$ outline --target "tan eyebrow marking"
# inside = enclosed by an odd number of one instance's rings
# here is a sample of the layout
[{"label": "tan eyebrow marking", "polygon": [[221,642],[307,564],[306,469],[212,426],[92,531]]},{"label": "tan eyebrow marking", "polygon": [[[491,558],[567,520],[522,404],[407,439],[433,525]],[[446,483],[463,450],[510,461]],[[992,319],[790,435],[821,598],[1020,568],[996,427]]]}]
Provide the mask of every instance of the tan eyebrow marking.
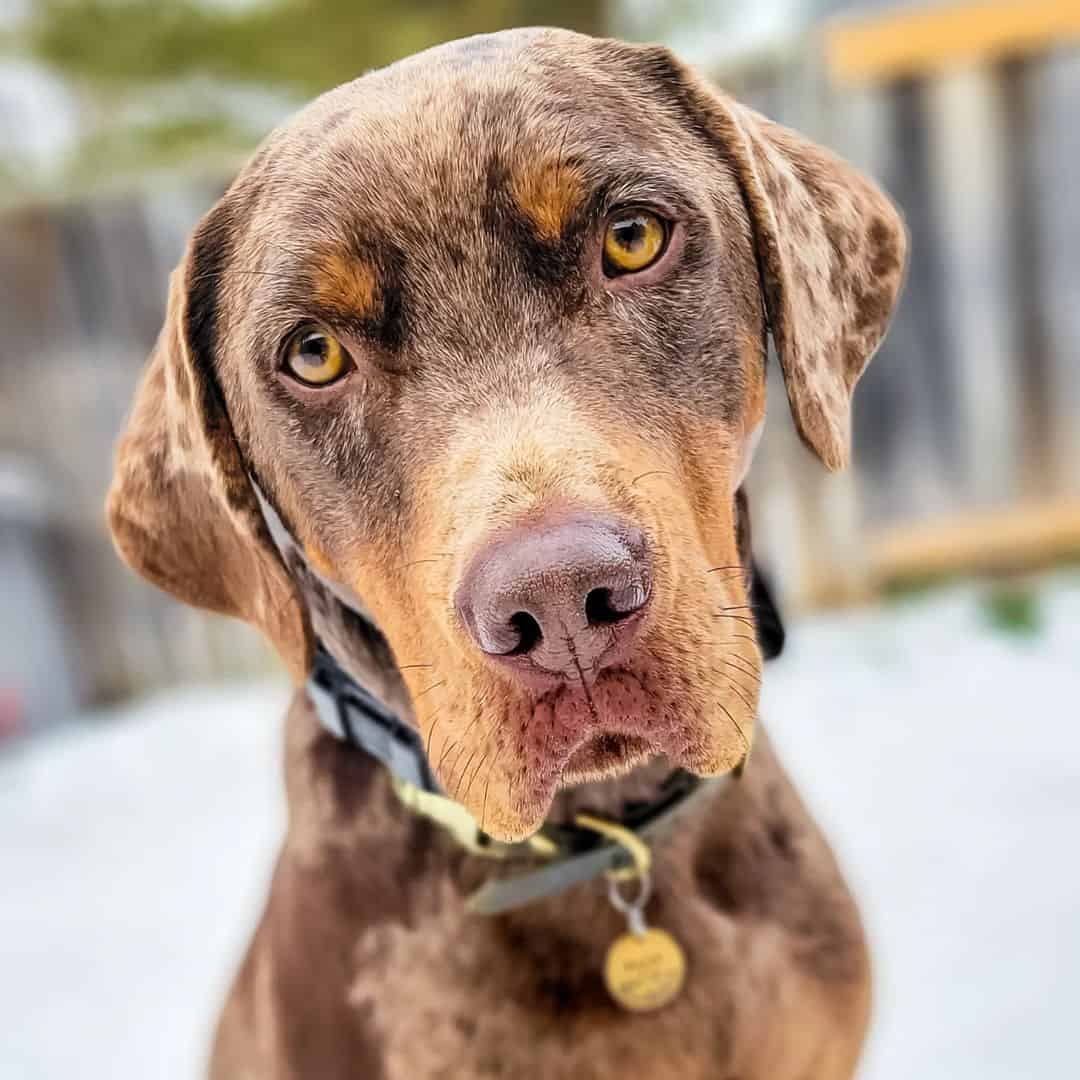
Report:
[{"label": "tan eyebrow marking", "polygon": [[581,205],[584,200],[585,185],[579,172],[574,167],[549,161],[531,165],[515,170],[511,182],[511,195],[518,206],[532,221],[539,235],[546,240],[555,240],[559,238],[573,214]]},{"label": "tan eyebrow marking", "polygon": [[325,255],[316,261],[312,274],[314,298],[323,306],[332,309],[346,309],[350,315],[360,319],[376,317],[379,313],[380,289],[374,268],[366,262],[338,252],[333,252]]}]

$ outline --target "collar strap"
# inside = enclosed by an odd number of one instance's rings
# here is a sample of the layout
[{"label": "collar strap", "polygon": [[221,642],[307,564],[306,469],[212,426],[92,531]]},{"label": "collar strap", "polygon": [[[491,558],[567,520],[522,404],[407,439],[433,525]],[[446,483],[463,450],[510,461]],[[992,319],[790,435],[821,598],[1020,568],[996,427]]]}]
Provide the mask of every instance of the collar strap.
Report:
[{"label": "collar strap", "polygon": [[[495,915],[558,894],[570,887],[593,879],[601,874],[633,869],[634,860],[627,848],[617,843],[602,841],[589,850],[554,860],[549,865],[517,875],[489,880],[466,900],[466,909],[476,914]],[[742,771],[741,764],[735,771],[720,777],[705,779],[691,778],[692,783],[674,802],[670,802],[650,817],[647,823],[631,830],[639,840],[651,846],[663,838],[675,824],[676,819],[733,781]],[[576,824],[573,828],[583,834],[593,831]]]},{"label": "collar strap", "polygon": [[417,730],[347,674],[319,641],[312,671],[307,681],[307,691],[323,727],[338,739],[365,752],[380,761],[397,780],[418,792],[448,802],[434,776]]},{"label": "collar strap", "polygon": [[[394,776],[423,792],[442,795],[421,743],[419,733],[347,673],[319,640],[312,669],[306,684],[308,693],[322,726],[337,739],[364,751],[384,764]],[[294,577],[300,567],[329,591],[337,601],[374,630],[374,624],[360,597],[346,585],[328,578],[311,565],[305,553],[251,473],[249,479],[270,535],[289,574]]]},{"label": "collar strap", "polygon": [[[467,810],[454,800],[421,790],[395,777],[394,791],[411,812],[437,823],[454,837],[458,844],[475,855],[506,861],[539,861],[545,865],[488,881],[466,899],[466,909],[475,914],[494,915],[549,897],[605,873],[635,872],[634,846],[647,848],[667,835],[678,819],[710,794],[716,794],[741,774],[742,764],[731,773],[719,777],[700,779],[678,770],[664,784],[665,791],[657,802],[630,809],[616,829],[586,823],[591,819],[581,814],[573,826],[555,826],[547,822],[536,834],[514,844],[498,841],[481,832]],[[628,833],[635,845],[608,841],[607,835],[618,832]]]}]

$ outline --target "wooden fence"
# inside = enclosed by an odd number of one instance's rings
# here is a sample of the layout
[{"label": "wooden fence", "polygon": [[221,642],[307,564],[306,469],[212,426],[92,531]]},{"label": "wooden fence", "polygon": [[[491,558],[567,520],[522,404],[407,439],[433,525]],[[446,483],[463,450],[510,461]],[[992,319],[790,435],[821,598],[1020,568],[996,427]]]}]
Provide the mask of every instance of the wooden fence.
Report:
[{"label": "wooden fence", "polygon": [[[1080,130],[1080,54],[1071,43],[1080,28],[1076,4],[971,5],[830,27],[777,58],[716,73],[722,82],[766,111],[835,147],[882,179],[904,207],[914,242],[910,280],[893,331],[856,394],[856,470],[828,479],[797,445],[778,384],[773,386],[769,428],[753,477],[755,533],[791,606],[862,597],[890,579],[973,568],[1013,568],[1080,550]],[[193,183],[170,190],[60,207],[24,207],[0,217],[0,454],[18,452],[43,469],[54,513],[49,528],[61,541],[38,552],[55,589],[83,699],[96,700],[170,681],[264,668],[268,655],[245,628],[176,606],[120,568],[104,535],[101,510],[115,438],[143,360],[161,322],[167,275],[192,224],[218,193],[218,183]],[[19,637],[19,612],[8,611],[12,634]]]},{"label": "wooden fence", "polygon": [[913,242],[908,285],[889,338],[856,391],[856,469],[840,478],[820,479],[778,415],[757,478],[767,512],[784,527],[763,530],[790,601],[806,604],[860,596],[891,580],[973,569],[1011,569],[1080,552],[1080,201],[1080,48],[1080,4],[1074,0],[1023,0],[1019,2],[947,4],[829,23],[782,54],[716,76],[775,116],[831,145],[884,182],[904,209]]}]

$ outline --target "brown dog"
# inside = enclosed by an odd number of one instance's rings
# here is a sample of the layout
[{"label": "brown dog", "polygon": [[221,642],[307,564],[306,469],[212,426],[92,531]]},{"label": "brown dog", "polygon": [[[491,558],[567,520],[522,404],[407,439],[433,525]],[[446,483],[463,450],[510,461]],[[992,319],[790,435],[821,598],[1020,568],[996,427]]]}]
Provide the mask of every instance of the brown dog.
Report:
[{"label": "brown dog", "polygon": [[[630,801],[648,801],[674,766],[701,776],[727,773],[747,755],[755,719],[760,658],[747,591],[749,558],[741,485],[764,417],[766,342],[771,329],[799,432],[829,469],[847,460],[851,391],[885,331],[902,280],[906,237],[894,207],[871,183],[833,156],[713,91],[667,52],[551,30],[524,30],[456,42],[408,59],[327,94],[273,134],[196,231],[172,282],[168,316],[122,441],[108,515],[119,550],[132,567],[186,602],[247,619],[265,631],[302,685],[318,639],[373,694],[415,725],[437,780],[496,841],[517,841],[584,808],[616,818]],[[221,1021],[211,1071],[215,1077],[710,1077],[746,1080],[821,1080],[852,1075],[868,1015],[868,967],[858,917],[829,852],[760,735],[741,779],[699,803],[655,849],[648,919],[683,942],[687,982],[671,1005],[651,1013],[622,1012],[603,991],[604,950],[626,928],[599,878],[493,918],[469,913],[464,895],[507,867],[463,851],[445,832],[400,803],[381,764],[321,730],[302,686],[289,713],[287,763],[290,826],[265,913]],[[307,556],[289,567],[275,548],[251,483],[254,477]],[[363,598],[360,616],[324,580]]]}]

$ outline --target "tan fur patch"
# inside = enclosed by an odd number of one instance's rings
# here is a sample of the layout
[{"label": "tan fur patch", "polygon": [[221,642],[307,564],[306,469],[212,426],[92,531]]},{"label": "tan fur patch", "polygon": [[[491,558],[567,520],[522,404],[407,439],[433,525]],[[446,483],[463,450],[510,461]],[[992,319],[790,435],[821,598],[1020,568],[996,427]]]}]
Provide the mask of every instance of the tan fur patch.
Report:
[{"label": "tan fur patch", "polygon": [[530,219],[543,240],[557,240],[573,214],[581,204],[584,196],[584,183],[575,169],[562,163],[547,162],[543,164],[525,166],[514,174],[511,185],[511,193],[516,203]]},{"label": "tan fur patch", "polygon": [[368,264],[338,252],[334,252],[323,256],[316,264],[313,273],[313,289],[316,300],[328,308],[344,308],[357,317],[374,316],[379,299],[379,287],[374,269]]}]

